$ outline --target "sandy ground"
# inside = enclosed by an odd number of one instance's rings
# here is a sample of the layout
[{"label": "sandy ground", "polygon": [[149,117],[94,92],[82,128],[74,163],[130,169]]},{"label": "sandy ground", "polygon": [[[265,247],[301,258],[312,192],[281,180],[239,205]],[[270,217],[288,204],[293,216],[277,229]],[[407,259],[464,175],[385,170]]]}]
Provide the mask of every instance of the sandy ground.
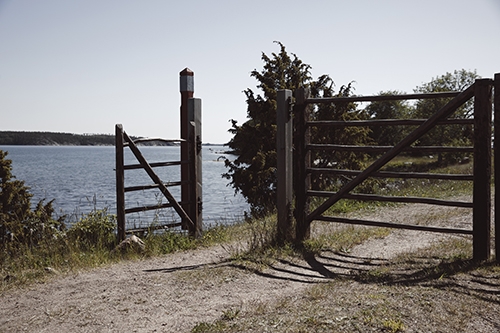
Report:
[{"label": "sandy ground", "polygon": [[[352,249],[348,255],[328,251],[315,258],[277,261],[262,272],[245,270],[229,260],[232,251],[220,246],[179,253],[140,261],[124,262],[107,267],[79,273],[57,276],[48,282],[33,285],[24,289],[12,290],[0,295],[0,332],[189,332],[198,322],[211,322],[221,317],[224,312],[234,308],[244,310],[262,302],[270,302],[302,292],[313,284],[327,281],[336,275],[350,275],[352,270],[366,270],[399,254],[429,246],[445,237],[454,236],[423,232],[396,230],[383,239],[372,239]],[[410,205],[397,208],[384,208],[370,214],[373,219],[404,222],[423,221],[442,223],[440,217],[445,216],[454,227],[471,228],[471,215],[459,209],[438,207],[430,209],[425,205]]]}]

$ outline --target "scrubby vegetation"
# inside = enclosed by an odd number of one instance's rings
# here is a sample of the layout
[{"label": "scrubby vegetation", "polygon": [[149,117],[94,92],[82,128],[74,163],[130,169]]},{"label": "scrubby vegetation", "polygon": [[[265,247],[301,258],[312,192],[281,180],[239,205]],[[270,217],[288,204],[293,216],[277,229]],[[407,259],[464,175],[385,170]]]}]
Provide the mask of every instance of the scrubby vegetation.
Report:
[{"label": "scrubby vegetation", "polygon": [[55,220],[52,216],[53,211],[52,202],[39,201],[33,210],[31,203],[32,195],[23,181],[15,179],[11,172],[11,160],[6,158],[7,152],[0,151],[0,290],[3,289],[41,279],[54,272],[64,272],[103,265],[125,258],[140,258],[168,253],[180,250],[192,249],[198,246],[228,240],[229,230],[223,227],[216,227],[206,232],[203,238],[197,240],[175,232],[170,232],[159,234],[149,233],[144,237],[145,247],[144,251],[113,251],[117,245],[116,230],[116,217],[105,209],[93,211],[80,217],[79,221],[67,228],[63,217]]}]

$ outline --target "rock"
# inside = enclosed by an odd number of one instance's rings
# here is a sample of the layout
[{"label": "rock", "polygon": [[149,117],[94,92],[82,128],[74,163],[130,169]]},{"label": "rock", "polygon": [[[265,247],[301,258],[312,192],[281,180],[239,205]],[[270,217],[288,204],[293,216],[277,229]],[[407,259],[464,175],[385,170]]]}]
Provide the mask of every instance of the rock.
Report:
[{"label": "rock", "polygon": [[45,267],[44,269],[47,273],[54,274],[59,274],[59,272],[55,269],[51,267]]},{"label": "rock", "polygon": [[125,252],[132,251],[140,253],[145,251],[145,243],[138,237],[134,235],[133,235],[128,238],[122,241],[115,249],[115,251]]}]

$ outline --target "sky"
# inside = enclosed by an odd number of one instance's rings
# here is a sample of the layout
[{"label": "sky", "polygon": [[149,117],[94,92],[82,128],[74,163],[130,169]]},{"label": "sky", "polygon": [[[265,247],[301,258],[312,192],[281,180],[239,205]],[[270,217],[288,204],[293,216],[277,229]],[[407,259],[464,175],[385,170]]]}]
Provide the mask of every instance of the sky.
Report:
[{"label": "sky", "polygon": [[0,0],[0,131],[48,131],[53,132],[114,134],[115,124],[121,124],[129,135],[150,137],[179,138],[180,109],[179,74],[186,67],[194,71],[194,96],[202,99],[203,143],[225,143],[232,139],[230,118],[241,124],[247,120],[245,89],[250,88],[258,93],[257,81],[249,75],[252,70],[262,71],[262,53],[269,55],[280,52],[278,41],[312,68],[312,77],[329,74],[335,82],[336,90],[352,81],[357,95],[371,95],[390,90],[412,93],[416,87],[448,72],[462,69],[474,71],[483,78],[491,78],[500,71],[500,0],[310,0],[306,1],[258,0],[198,0],[182,1],[160,0]]}]

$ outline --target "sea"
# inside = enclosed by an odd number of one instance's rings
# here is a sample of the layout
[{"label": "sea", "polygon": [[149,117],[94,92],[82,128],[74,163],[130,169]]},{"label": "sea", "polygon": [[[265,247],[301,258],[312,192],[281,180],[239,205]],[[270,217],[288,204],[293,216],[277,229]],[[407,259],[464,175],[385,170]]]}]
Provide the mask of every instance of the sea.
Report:
[{"label": "sea", "polygon": [[[77,221],[90,212],[104,209],[112,214],[116,213],[116,193],[115,148],[110,146],[0,146],[0,150],[8,152],[7,159],[12,160],[12,174],[19,180],[24,181],[33,195],[32,204],[36,205],[40,200],[53,201],[55,219],[64,215],[66,223],[71,224]],[[228,180],[222,176],[227,170],[224,163],[225,159],[231,159],[235,156],[226,153],[225,146],[202,146],[203,218],[204,227],[223,224],[232,224],[242,220],[245,212],[249,210],[249,206],[241,195],[235,193]],[[159,224],[178,222],[179,219],[173,209],[169,208],[155,211],[127,214],[126,219],[127,228],[144,227],[152,223]],[[139,146],[140,150],[149,163],[176,161],[180,161],[180,148],[176,146]],[[159,204],[168,202],[158,189],[125,193],[126,208]],[[125,170],[125,187],[154,184],[144,169]],[[175,166],[153,168],[163,182],[171,182],[180,181],[180,166]],[[135,156],[125,147],[125,165],[138,163]],[[174,197],[180,201],[180,186],[168,187]]]}]

